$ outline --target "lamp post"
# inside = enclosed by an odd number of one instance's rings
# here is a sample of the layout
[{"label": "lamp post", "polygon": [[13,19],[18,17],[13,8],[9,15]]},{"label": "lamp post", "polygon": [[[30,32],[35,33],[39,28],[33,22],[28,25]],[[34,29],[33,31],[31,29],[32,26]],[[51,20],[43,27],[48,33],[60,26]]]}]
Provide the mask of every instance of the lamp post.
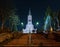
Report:
[{"label": "lamp post", "polygon": [[[39,23],[39,22],[36,22],[36,26],[38,29]],[[36,28],[36,30],[37,30],[37,29]],[[36,31],[35,30],[35,32],[36,32]]]},{"label": "lamp post", "polygon": [[22,21],[21,23],[22,27],[24,24]]}]

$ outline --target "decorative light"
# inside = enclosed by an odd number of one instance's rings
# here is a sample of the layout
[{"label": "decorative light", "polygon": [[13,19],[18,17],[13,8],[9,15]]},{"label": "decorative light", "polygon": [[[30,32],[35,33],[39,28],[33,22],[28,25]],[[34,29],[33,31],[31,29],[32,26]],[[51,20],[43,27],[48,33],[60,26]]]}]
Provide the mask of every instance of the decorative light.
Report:
[{"label": "decorative light", "polygon": [[39,22],[36,22],[36,25],[39,25]]},{"label": "decorative light", "polygon": [[53,30],[52,26],[50,29],[51,33]]},{"label": "decorative light", "polygon": [[24,24],[22,21],[21,23],[22,27]]}]

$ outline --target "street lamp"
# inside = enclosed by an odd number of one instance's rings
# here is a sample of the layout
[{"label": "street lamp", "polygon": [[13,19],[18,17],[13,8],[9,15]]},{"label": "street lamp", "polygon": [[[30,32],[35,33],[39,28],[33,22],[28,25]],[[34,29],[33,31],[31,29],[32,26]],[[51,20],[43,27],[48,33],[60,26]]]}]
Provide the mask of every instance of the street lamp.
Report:
[{"label": "street lamp", "polygon": [[24,24],[22,21],[21,23],[22,27]]},{"label": "street lamp", "polygon": [[36,25],[39,25],[39,22],[36,22]]}]

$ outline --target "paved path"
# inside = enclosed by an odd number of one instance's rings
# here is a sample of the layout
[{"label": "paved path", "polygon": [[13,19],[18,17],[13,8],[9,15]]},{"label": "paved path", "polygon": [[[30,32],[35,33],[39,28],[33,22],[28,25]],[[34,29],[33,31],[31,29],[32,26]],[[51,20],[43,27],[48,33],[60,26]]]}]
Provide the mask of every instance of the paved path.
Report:
[{"label": "paved path", "polygon": [[7,43],[6,45],[8,45],[13,46],[11,45],[20,46],[43,46],[41,45],[48,46],[58,46],[59,45],[60,47],[60,42],[55,42],[54,40],[46,39],[43,35],[39,34],[31,34],[31,41],[30,39],[31,43],[30,45],[29,42],[29,34],[24,34],[24,35],[17,39],[15,39]]}]

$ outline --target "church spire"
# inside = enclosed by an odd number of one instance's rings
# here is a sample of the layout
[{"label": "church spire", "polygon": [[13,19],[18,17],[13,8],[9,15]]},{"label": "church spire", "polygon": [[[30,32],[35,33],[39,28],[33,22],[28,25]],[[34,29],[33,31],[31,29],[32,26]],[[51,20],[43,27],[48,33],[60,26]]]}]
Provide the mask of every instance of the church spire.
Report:
[{"label": "church spire", "polygon": [[29,15],[31,15],[31,9],[29,7]]}]

